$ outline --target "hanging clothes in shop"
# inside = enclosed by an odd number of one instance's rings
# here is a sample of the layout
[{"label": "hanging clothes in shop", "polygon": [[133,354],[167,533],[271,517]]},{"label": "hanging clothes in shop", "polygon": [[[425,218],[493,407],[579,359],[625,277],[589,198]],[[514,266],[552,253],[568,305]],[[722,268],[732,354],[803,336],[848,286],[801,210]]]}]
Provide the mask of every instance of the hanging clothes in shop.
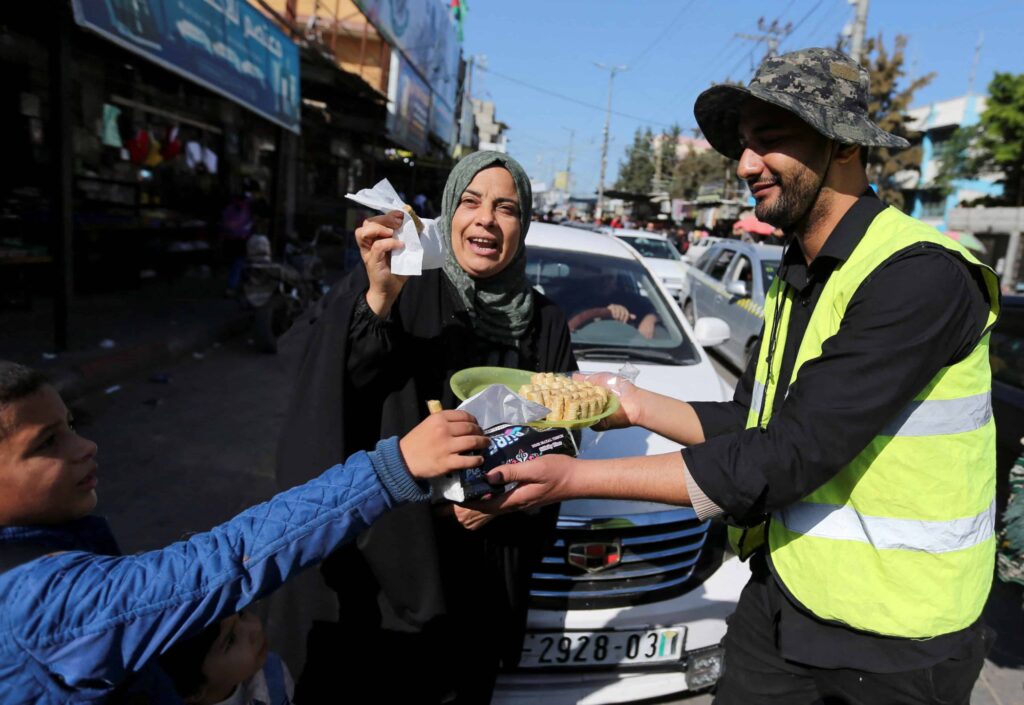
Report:
[{"label": "hanging clothes in shop", "polygon": [[137,165],[143,165],[149,154],[150,134],[144,129],[138,129],[130,140],[125,145],[129,153],[130,160]]},{"label": "hanging clothes in shop", "polygon": [[218,157],[210,148],[205,146],[198,142],[192,141],[187,143],[185,147],[186,161],[187,166],[192,169],[196,169],[201,166],[210,174],[216,174],[218,166]]},{"label": "hanging clothes in shop", "polygon": [[122,110],[116,106],[109,104],[104,104],[102,115],[101,139],[104,146],[119,148],[123,147],[118,120]]},{"label": "hanging clothes in shop", "polygon": [[175,158],[182,152],[183,146],[180,137],[180,127],[176,125],[168,129],[163,145],[162,151],[162,155],[165,160],[170,160]]},{"label": "hanging clothes in shop", "polygon": [[148,167],[155,167],[162,163],[164,159],[162,152],[162,145],[155,137],[151,137],[149,141],[149,146],[147,155],[143,164]]}]

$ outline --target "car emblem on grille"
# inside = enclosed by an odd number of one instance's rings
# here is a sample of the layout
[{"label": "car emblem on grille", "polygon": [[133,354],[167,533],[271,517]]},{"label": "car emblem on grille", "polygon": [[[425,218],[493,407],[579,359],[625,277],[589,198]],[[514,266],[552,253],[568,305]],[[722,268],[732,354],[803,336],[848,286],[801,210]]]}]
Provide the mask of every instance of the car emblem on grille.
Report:
[{"label": "car emblem on grille", "polygon": [[622,559],[622,553],[620,544],[616,542],[604,542],[600,543],[592,543],[570,544],[567,559],[568,563],[589,573],[595,573],[618,565]]}]

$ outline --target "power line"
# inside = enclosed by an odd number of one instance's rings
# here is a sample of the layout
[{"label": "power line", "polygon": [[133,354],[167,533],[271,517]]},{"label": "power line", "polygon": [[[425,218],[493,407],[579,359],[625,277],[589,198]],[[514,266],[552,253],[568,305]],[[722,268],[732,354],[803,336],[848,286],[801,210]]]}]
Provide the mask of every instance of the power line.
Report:
[{"label": "power line", "polygon": [[799,20],[793,26],[789,37],[793,37],[796,32],[806,21],[806,20],[820,8],[824,1],[825,0],[817,0],[814,6]]},{"label": "power line", "polygon": [[[724,77],[727,82],[742,64],[751,60],[756,48],[752,48],[744,53],[744,44],[738,41],[737,35],[733,34],[729,38],[713,56],[702,65],[696,75],[704,74],[714,67],[719,66],[738,57],[732,68]],[[784,19],[795,4],[797,0],[790,0],[779,14],[780,21]],[[692,100],[692,94],[680,92],[678,100],[673,104],[673,109],[686,99]],[[806,16],[793,27],[794,31],[806,17]],[[713,84],[714,80],[708,83]]]},{"label": "power line", "polygon": [[728,82],[739,67],[746,61],[750,60],[757,48],[755,44],[747,53],[746,55],[741,56],[739,60],[726,75],[726,82]]},{"label": "power line", "polygon": [[773,20],[769,25],[762,16],[758,21],[757,26],[761,34],[738,33],[734,34],[739,38],[752,41],[756,44],[763,42],[767,42],[766,58],[776,56],[780,38],[783,39],[791,33],[792,29],[792,22],[781,26],[778,19]]},{"label": "power line", "polygon": [[915,28],[903,33],[912,36],[920,33],[948,29],[954,27],[961,29],[979,17],[984,16],[1011,6],[1020,7],[1020,0],[1007,0],[1003,2],[998,2],[976,9],[971,15],[967,15],[954,19],[920,27]]},{"label": "power line", "polygon": [[[705,75],[712,67],[727,61],[737,48],[742,52],[743,44],[737,44],[733,45],[738,38],[733,34],[727,42],[722,45],[718,53],[714,55],[711,59],[701,66],[699,70],[695,71],[693,75]],[[672,105],[672,111],[674,112],[684,100],[692,100],[692,93],[689,92],[679,91],[677,100]],[[733,46],[732,51],[728,48]]]},{"label": "power line", "polygon": [[627,64],[631,66],[636,67],[641,59],[647,56],[653,48],[669,35],[674,28],[678,21],[682,19],[686,13],[697,0],[690,0],[670,22],[665,27],[665,28],[640,54]]},{"label": "power line", "polygon": [[600,167],[598,191],[595,209],[595,216],[600,219],[603,213],[604,185],[610,129],[610,119],[612,112],[612,91],[614,78],[617,73],[628,70],[628,66],[609,66],[595,62],[598,68],[609,71],[608,97],[605,122],[603,132],[603,142]]},{"label": "power line", "polygon": [[[818,36],[818,31],[824,26],[835,20],[843,15],[847,9],[841,5],[836,4],[831,10],[824,14],[817,24],[813,27],[807,35],[809,41],[814,42],[814,38]],[[830,42],[842,34],[842,26],[838,31],[834,32],[830,38]],[[839,9],[839,14],[835,11]]]},{"label": "power line", "polygon": [[[550,96],[585,107],[605,113],[606,107],[596,105],[547,89],[495,71],[489,68],[484,68],[478,65],[477,69],[508,81]],[[615,111],[611,111],[612,115],[637,121],[642,123],[664,127],[672,127],[667,123],[648,118]]]}]

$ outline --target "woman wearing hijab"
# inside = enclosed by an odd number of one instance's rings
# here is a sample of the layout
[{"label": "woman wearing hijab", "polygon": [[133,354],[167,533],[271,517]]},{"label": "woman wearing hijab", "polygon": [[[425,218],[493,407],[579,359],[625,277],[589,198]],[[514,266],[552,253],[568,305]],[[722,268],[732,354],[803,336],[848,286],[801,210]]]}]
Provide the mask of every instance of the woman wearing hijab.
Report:
[{"label": "woman wearing hijab", "polygon": [[[427,399],[440,399],[446,409],[458,405],[448,383],[453,373],[470,366],[500,366],[541,371],[575,370],[566,319],[553,303],[531,288],[526,275],[525,237],[531,221],[532,195],[528,178],[518,162],[499,152],[476,152],[459,161],[445,184],[439,224],[446,250],[445,266],[414,278],[391,274],[389,254],[402,245],[391,235],[403,222],[400,211],[368,219],[355,233],[365,266],[350,273],[283,339],[281,348],[297,360],[296,387],[278,452],[278,481],[289,488],[353,451],[370,448],[383,434],[404,433],[425,417]],[[326,584],[338,594],[338,623],[315,625],[296,701],[307,703],[336,698],[339,668],[350,681],[384,658],[396,664],[396,678],[372,686],[380,701],[487,703],[500,660],[513,665],[518,657],[527,605],[529,577],[557,517],[557,508],[494,519],[442,505],[396,512],[362,536],[355,547],[334,555],[321,568]]]}]

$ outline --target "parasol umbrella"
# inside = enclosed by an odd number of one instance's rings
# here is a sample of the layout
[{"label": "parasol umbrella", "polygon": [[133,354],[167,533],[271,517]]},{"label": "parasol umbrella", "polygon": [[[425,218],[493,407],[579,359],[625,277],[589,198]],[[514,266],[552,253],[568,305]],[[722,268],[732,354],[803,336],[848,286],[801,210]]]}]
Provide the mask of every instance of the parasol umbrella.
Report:
[{"label": "parasol umbrella", "polygon": [[755,217],[746,217],[736,222],[733,227],[734,230],[741,230],[750,233],[761,235],[772,235],[775,229],[775,227],[767,223],[760,221]]},{"label": "parasol umbrella", "polygon": [[947,231],[945,234],[952,239],[958,242],[966,248],[974,251],[983,253],[987,252],[985,245],[976,237],[972,233],[956,231]]}]

